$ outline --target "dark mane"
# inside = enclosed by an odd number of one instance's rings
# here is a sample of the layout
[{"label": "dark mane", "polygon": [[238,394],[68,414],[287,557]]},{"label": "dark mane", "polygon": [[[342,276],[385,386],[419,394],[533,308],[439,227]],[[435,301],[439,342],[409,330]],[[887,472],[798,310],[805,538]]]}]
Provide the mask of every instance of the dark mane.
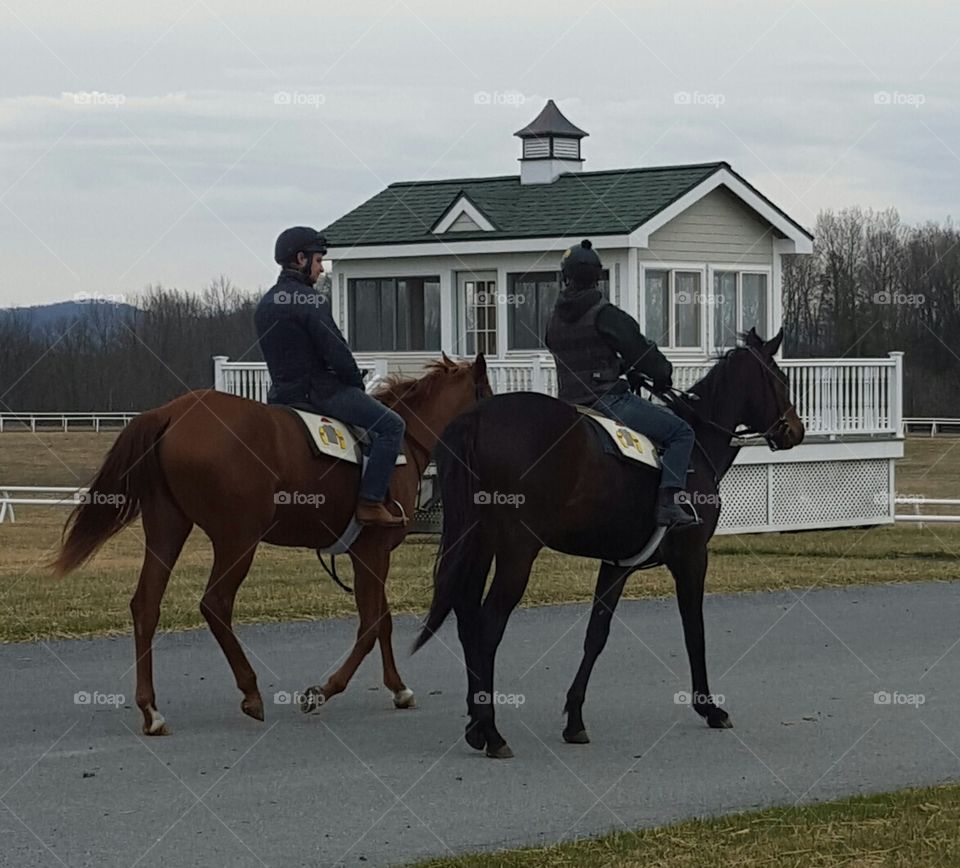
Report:
[{"label": "dark mane", "polygon": [[455,362],[444,356],[442,359],[428,363],[425,368],[426,373],[420,378],[408,378],[398,374],[391,374],[382,379],[371,394],[392,410],[398,404],[415,400],[418,401],[427,399],[443,381],[445,377],[470,367],[470,362]]}]

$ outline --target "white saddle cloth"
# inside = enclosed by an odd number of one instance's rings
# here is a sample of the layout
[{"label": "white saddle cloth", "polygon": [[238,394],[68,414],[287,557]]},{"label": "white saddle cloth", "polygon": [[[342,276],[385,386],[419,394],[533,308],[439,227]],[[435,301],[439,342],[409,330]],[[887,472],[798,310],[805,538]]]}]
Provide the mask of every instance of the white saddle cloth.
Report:
[{"label": "white saddle cloth", "polygon": [[577,410],[584,415],[588,416],[603,429],[624,457],[658,469],[662,466],[655,446],[651,440],[643,434],[623,426],[614,420],[598,413],[590,408],[578,405]]},{"label": "white saddle cloth", "polygon": [[[340,421],[328,416],[311,413],[294,408],[289,408],[300,416],[307,428],[317,449],[323,454],[358,464],[362,463],[362,456],[359,439],[355,436],[351,427]],[[403,465],[407,463],[405,455],[401,452],[397,457],[396,464]]]}]

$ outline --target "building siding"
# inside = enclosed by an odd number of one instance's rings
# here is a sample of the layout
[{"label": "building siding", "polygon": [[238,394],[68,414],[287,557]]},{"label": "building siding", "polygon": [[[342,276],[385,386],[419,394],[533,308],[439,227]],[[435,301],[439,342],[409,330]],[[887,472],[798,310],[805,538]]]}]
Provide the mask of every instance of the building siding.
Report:
[{"label": "building siding", "polygon": [[721,187],[711,192],[650,236],[649,247],[639,251],[639,259],[644,262],[656,262],[737,263],[745,265],[771,265],[775,230],[756,216],[734,194]]}]

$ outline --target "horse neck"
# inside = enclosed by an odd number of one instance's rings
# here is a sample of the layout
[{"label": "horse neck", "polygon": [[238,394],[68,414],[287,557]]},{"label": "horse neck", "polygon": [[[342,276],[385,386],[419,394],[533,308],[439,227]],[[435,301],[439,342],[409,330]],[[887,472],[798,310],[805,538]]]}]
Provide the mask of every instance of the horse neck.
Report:
[{"label": "horse neck", "polygon": [[423,459],[428,460],[443,430],[456,416],[461,409],[448,399],[448,389],[441,388],[426,398],[415,396],[410,400],[400,402],[394,409],[404,420],[407,438],[422,451],[427,452]]},{"label": "horse neck", "polygon": [[[740,446],[731,445],[729,432],[734,431],[741,415],[742,395],[733,396],[713,384],[707,384],[707,388],[697,389],[700,398],[692,424],[697,442],[706,454],[711,465],[711,473],[715,470],[718,481],[726,474],[740,450]],[[701,411],[699,404],[706,405],[706,411]]]}]

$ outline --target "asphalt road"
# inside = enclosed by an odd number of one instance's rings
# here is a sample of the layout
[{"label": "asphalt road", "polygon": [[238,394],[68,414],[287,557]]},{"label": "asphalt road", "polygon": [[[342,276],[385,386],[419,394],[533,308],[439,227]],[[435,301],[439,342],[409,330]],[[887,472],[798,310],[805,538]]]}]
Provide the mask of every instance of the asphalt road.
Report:
[{"label": "asphalt road", "polygon": [[[588,694],[585,718],[593,744],[567,746],[561,739],[563,696],[577,665],[588,608],[580,605],[517,611],[500,652],[498,691],[516,698],[499,709],[500,728],[517,755],[512,761],[489,760],[462,742],[465,684],[452,622],[413,659],[406,655],[417,621],[399,617],[395,629],[401,672],[418,697],[419,709],[397,712],[380,680],[379,654],[367,659],[348,691],[311,717],[272,698],[317,682],[348,648],[355,629],[352,620],[263,626],[238,630],[254,661],[268,710],[263,725],[243,715],[227,664],[207,631],[162,635],[155,655],[159,704],[174,733],[165,739],[140,737],[140,714],[134,706],[131,638],[0,646],[0,864],[14,866],[262,866],[394,864],[443,853],[560,841],[626,827],[662,824],[682,818],[960,779],[960,584],[931,583],[707,598],[706,611],[712,689],[723,696],[736,728],[712,732],[674,694],[690,688],[678,617],[673,600],[624,602]],[[81,692],[100,694],[89,705],[74,702]],[[886,691],[892,701],[876,702],[875,694]],[[126,705],[105,704],[121,693]]]}]

